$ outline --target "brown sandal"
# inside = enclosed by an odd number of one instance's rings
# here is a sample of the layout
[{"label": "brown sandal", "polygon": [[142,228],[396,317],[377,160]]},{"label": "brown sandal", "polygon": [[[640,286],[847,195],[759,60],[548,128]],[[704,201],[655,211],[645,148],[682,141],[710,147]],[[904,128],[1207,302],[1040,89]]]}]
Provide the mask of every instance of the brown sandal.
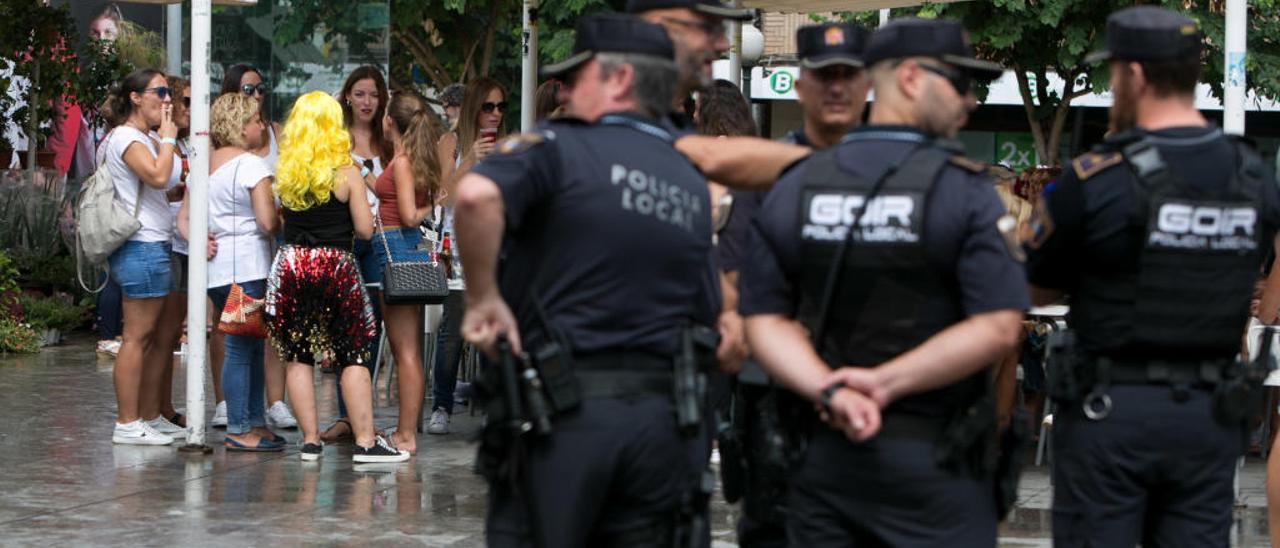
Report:
[{"label": "brown sandal", "polygon": [[[332,443],[349,442],[354,441],[354,430],[348,418],[343,417],[339,419],[323,432],[320,437],[323,442],[328,443]],[[340,425],[345,425],[345,432],[341,433],[333,433]]]}]

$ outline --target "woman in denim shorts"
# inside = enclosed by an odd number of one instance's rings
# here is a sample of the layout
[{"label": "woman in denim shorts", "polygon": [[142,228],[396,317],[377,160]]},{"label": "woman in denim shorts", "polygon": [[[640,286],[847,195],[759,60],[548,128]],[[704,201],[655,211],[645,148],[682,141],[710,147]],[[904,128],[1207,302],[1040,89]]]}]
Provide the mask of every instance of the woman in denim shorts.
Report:
[{"label": "woman in denim shorts", "polygon": [[[177,128],[172,119],[170,90],[163,72],[143,69],[133,72],[111,91],[103,109],[109,121],[116,125],[102,145],[103,162],[114,180],[117,208],[133,212],[136,206],[141,227],[129,240],[109,257],[109,274],[121,287],[123,295],[123,342],[112,373],[119,409],[112,442],[121,444],[166,445],[175,440],[149,423],[163,421],[162,417],[142,417],[140,406],[144,390],[159,390],[156,386],[144,387],[143,378],[157,379],[161,376],[147,371],[164,363],[158,352],[170,356],[172,350],[156,344],[157,321],[162,316],[171,286],[170,243],[174,225],[165,192],[174,168]],[[157,127],[156,139],[151,135],[150,128]]]},{"label": "woman in denim shorts", "polygon": [[[392,98],[382,121],[384,135],[388,136],[394,146],[395,155],[376,183],[375,189],[379,202],[377,211],[381,230],[372,238],[373,250],[380,266],[391,260],[398,262],[430,260],[430,255],[420,248],[424,237],[418,226],[431,215],[437,200],[442,194],[440,163],[434,146],[437,136],[435,121],[425,99],[413,92],[399,92]],[[383,307],[386,332],[398,367],[400,403],[397,429],[390,441],[399,449],[416,452],[416,428],[422,405],[424,384],[421,364],[423,307],[419,305],[388,305],[384,302]]]}]

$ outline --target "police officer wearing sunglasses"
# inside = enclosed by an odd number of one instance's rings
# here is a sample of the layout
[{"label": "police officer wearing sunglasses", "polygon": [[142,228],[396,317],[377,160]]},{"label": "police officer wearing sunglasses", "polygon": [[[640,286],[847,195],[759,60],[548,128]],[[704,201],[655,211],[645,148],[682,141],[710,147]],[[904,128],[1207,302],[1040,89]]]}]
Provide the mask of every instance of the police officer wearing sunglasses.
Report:
[{"label": "police officer wearing sunglasses", "polygon": [[993,472],[982,457],[995,418],[981,411],[989,393],[986,367],[1015,347],[1027,301],[1022,270],[998,229],[1004,209],[981,165],[966,159],[951,141],[977,103],[967,85],[973,79],[991,80],[1002,74],[1000,66],[974,59],[960,25],[950,20],[895,19],[872,34],[863,57],[876,94],[867,125],[857,128],[835,147],[817,152],[784,174],[768,195],[755,222],[753,256],[743,267],[741,307],[753,356],[774,379],[823,409],[827,424],[810,424],[809,443],[792,475],[787,498],[787,533],[792,546],[995,546],[997,516]]},{"label": "police officer wearing sunglasses", "polygon": [[[710,329],[719,306],[710,260],[711,230],[709,195],[703,176],[672,148],[673,136],[658,122],[669,110],[676,77],[672,43],[660,27],[623,14],[584,18],[579,24],[572,57],[544,69],[545,74],[561,78],[570,116],[545,122],[537,132],[510,137],[460,181],[456,226],[467,286],[463,336],[496,358],[477,388],[487,416],[478,463],[491,485],[486,531],[489,546],[705,546],[709,541],[707,506],[713,482],[706,474],[709,443],[703,421],[705,372],[714,360],[715,339]],[[496,263],[505,241],[500,273]]]},{"label": "police officer wearing sunglasses", "polygon": [[1213,126],[1195,107],[1196,86],[1201,72],[1202,34],[1193,19],[1156,7],[1136,7],[1113,13],[1107,20],[1106,49],[1091,58],[1108,60],[1113,99],[1110,137],[1095,150],[1076,159],[1046,192],[1034,223],[1037,233],[1030,246],[1028,272],[1034,302],[1048,304],[1071,295],[1070,335],[1051,342],[1050,392],[1057,402],[1053,432],[1054,540],[1056,546],[1227,546],[1232,522],[1234,465],[1245,449],[1250,415],[1262,405],[1256,400],[1269,360],[1246,364],[1237,361],[1256,277],[1273,244],[1280,213],[1275,175],[1250,146]]}]

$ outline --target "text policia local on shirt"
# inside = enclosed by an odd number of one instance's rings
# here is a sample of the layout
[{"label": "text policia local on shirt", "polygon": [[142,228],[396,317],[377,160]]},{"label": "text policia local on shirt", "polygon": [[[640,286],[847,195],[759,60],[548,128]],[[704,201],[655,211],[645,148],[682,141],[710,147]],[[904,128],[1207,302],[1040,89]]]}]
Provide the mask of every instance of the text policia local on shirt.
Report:
[{"label": "text policia local on shirt", "polygon": [[621,206],[625,210],[653,217],[660,221],[681,227],[690,232],[694,230],[694,217],[703,211],[703,198],[695,195],[688,189],[670,183],[645,172],[614,163],[611,168],[611,183],[616,187],[621,187]]}]

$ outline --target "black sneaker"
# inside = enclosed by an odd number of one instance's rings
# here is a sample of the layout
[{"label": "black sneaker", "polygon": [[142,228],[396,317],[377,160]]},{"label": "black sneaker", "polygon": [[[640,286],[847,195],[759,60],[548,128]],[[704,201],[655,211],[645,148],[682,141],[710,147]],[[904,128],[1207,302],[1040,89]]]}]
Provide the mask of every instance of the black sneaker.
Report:
[{"label": "black sneaker", "polygon": [[300,458],[304,461],[316,461],[322,456],[323,450],[323,443],[305,443],[300,450]]},{"label": "black sneaker", "polygon": [[376,436],[372,446],[367,448],[359,446],[358,444],[353,447],[353,461],[359,463],[378,463],[401,462],[409,460],[411,456],[409,452],[395,449],[381,436]]}]

